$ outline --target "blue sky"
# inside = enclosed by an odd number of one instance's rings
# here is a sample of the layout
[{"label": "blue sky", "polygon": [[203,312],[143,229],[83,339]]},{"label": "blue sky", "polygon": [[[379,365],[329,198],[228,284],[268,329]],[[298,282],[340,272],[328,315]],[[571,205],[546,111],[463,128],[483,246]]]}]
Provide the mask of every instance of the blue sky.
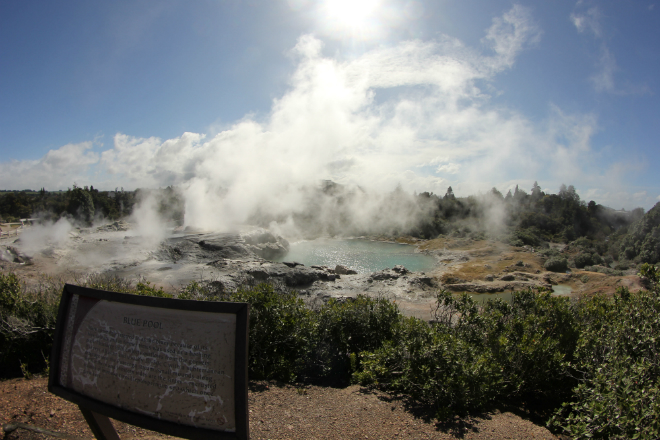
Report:
[{"label": "blue sky", "polygon": [[459,196],[482,192],[494,186],[504,192],[517,184],[528,191],[535,180],[547,191],[556,192],[562,183],[575,185],[581,197],[617,208],[652,207],[660,198],[658,142],[660,138],[660,2],[562,1],[549,2],[368,0],[168,1],[7,1],[0,2],[0,189],[45,188],[51,190],[89,184],[102,188],[162,187],[173,184],[207,193],[230,186],[236,197],[269,198],[261,189],[280,190],[326,178],[388,191],[399,185],[410,191],[431,191],[442,194],[450,184]]}]

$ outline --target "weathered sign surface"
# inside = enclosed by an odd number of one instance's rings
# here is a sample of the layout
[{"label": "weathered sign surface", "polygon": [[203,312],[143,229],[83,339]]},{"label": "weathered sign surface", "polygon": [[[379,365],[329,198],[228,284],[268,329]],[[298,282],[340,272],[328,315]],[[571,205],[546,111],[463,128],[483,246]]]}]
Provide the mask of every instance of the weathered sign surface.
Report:
[{"label": "weathered sign surface", "polygon": [[169,433],[183,433],[188,426],[188,433],[226,433],[242,439],[247,433],[247,387],[245,369],[247,342],[247,304],[185,301],[127,295],[66,286],[60,311],[53,357],[56,369],[51,374],[50,387],[53,392],[82,405],[91,402],[97,405],[95,410],[115,418],[121,413],[131,423]]}]

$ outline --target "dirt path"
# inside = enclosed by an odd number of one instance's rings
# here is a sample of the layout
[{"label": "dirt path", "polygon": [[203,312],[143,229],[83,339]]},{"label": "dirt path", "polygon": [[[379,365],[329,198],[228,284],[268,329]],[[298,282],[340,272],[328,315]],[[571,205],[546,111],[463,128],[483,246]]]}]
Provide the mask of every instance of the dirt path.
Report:
[{"label": "dirt path", "polygon": [[[556,438],[546,429],[509,412],[488,414],[473,418],[457,420],[453,423],[441,425],[415,417],[401,401],[393,400],[384,393],[373,393],[358,386],[339,388],[308,386],[304,388],[265,382],[251,382],[249,394],[250,427],[251,439],[473,439],[552,439]],[[47,392],[47,381],[44,377],[31,380],[15,379],[0,382],[0,424],[20,422],[86,438],[93,438],[90,431],[76,406]],[[165,439],[170,437],[150,431],[113,421],[121,439]],[[21,429],[4,434],[2,438],[16,440],[48,439],[53,438]]]}]

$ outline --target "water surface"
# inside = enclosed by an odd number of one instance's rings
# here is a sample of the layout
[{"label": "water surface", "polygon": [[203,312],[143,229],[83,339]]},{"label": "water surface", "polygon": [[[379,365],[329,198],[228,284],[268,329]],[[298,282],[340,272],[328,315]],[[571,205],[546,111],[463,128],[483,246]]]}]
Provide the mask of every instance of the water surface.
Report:
[{"label": "water surface", "polygon": [[333,268],[337,265],[342,265],[350,268],[360,273],[370,273],[401,265],[414,272],[429,271],[436,267],[437,263],[435,257],[415,252],[415,247],[411,245],[373,241],[358,239],[316,239],[318,240],[296,242],[291,244],[289,253],[285,256],[276,260],[280,262],[285,261],[302,263],[307,266],[316,265],[323,265]]}]

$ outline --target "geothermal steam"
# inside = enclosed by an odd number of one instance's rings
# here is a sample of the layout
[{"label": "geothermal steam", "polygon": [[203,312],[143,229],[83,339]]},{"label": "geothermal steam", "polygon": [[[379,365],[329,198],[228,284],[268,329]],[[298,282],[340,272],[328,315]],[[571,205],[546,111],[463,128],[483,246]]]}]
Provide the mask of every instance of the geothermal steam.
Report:
[{"label": "geothermal steam", "polygon": [[[185,197],[185,225],[210,230],[227,230],[252,221],[267,224],[293,235],[309,207],[320,224],[318,232],[375,232],[407,228],[426,214],[426,206],[411,205],[412,191],[443,194],[451,183],[459,194],[483,193],[499,182],[505,192],[513,182],[501,182],[504,175],[522,176],[520,183],[529,188],[534,180],[552,176],[566,182],[584,173],[579,167],[590,153],[589,142],[596,125],[594,118],[565,115],[558,109],[552,109],[551,120],[540,129],[516,112],[489,105],[490,80],[513,65],[522,51],[538,42],[540,33],[527,9],[517,6],[495,19],[482,40],[483,52],[466,46],[458,40],[443,36],[431,41],[413,40],[376,48],[348,60],[323,55],[323,42],[311,35],[302,36],[290,54],[297,66],[287,92],[273,103],[270,113],[260,117],[249,115],[213,136],[186,132],[176,139],[136,138],[117,133],[113,146],[97,158],[90,144],[62,147],[62,155],[51,154],[31,164],[23,164],[22,174],[43,176],[45,186],[67,186],[74,175],[46,173],[55,155],[86,159],[77,169],[95,166],[115,180],[102,185],[151,188],[175,185]],[[143,200],[133,216],[142,234],[160,237],[164,231],[154,227],[157,217],[153,201]],[[321,191],[324,179],[342,184],[346,194],[332,197]],[[502,217],[499,208],[493,203],[492,218]],[[394,191],[398,186],[409,195],[407,199]],[[9,164],[2,164],[2,170],[9,171]],[[352,222],[347,231],[347,217]]]}]

